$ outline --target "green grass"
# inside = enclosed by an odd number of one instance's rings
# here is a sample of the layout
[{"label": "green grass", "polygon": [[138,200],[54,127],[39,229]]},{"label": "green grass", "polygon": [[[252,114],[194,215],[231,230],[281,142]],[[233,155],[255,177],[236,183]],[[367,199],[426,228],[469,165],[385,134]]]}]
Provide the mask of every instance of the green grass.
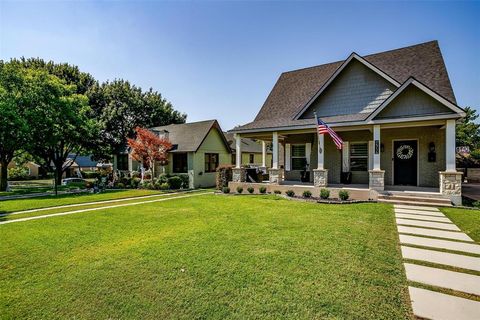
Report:
[{"label": "green grass", "polygon": [[65,195],[39,197],[27,199],[5,200],[0,202],[0,214],[33,209],[81,203],[117,199],[131,197],[150,195],[162,193],[161,191],[153,190],[112,190],[97,194],[84,193],[76,194],[63,194]]},{"label": "green grass", "polygon": [[401,319],[412,318],[404,275],[392,207],[384,204],[322,205],[285,200],[272,196],[256,196],[244,197],[207,195],[155,203],[10,224],[0,226],[0,313],[4,319],[24,318],[136,319],[251,319],[255,318],[278,319]]},{"label": "green grass", "polygon": [[[14,181],[9,181],[11,190],[7,192],[4,191],[0,192],[0,197],[3,196],[22,195],[29,194],[50,192],[54,192],[54,187],[53,182],[50,178],[49,180],[36,180]],[[66,185],[68,186],[59,185],[57,188],[58,191],[65,191],[74,189],[78,189],[78,184],[77,186],[73,185]]]},{"label": "green grass", "polygon": [[455,208],[442,208],[443,213],[455,223],[461,230],[469,235],[475,242],[480,242],[480,210],[475,210]]}]

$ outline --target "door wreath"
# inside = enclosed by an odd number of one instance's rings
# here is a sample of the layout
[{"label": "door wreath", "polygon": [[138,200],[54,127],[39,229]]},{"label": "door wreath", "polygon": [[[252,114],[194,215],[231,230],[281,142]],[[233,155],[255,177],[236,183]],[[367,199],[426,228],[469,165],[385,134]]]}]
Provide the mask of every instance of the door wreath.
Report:
[{"label": "door wreath", "polygon": [[399,159],[406,160],[410,159],[413,156],[414,150],[410,145],[402,145],[398,147],[396,151],[396,154]]}]

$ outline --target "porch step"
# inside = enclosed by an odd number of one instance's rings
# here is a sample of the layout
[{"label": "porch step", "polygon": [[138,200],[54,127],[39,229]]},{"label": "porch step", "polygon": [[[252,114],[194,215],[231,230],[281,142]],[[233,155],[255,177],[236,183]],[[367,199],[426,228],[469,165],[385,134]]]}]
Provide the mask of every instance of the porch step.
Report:
[{"label": "porch step", "polygon": [[392,195],[378,194],[378,201],[381,202],[396,204],[413,205],[432,206],[436,207],[440,206],[444,207],[448,207],[452,206],[450,199],[443,198],[439,197],[426,197],[422,196],[422,197],[417,196],[397,195]]}]

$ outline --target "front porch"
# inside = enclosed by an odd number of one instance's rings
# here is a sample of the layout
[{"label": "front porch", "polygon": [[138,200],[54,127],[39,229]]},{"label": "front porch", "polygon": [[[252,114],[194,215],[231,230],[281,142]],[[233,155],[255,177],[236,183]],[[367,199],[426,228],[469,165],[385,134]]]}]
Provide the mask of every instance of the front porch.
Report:
[{"label": "front porch", "polygon": [[342,150],[337,150],[330,136],[318,135],[315,129],[307,129],[237,134],[237,161],[233,176],[233,182],[245,182],[246,178],[245,169],[241,167],[238,157],[241,153],[241,137],[243,136],[271,143],[273,154],[272,167],[268,171],[269,177],[267,189],[281,188],[277,190],[296,188],[300,191],[306,188],[330,188],[334,194],[343,188],[351,191],[351,197],[360,200],[376,199],[379,195],[398,192],[422,194],[429,197],[433,194],[449,199],[456,204],[461,204],[461,173],[457,172],[455,166],[455,119],[430,121],[335,127],[335,131],[341,136],[344,142]]}]

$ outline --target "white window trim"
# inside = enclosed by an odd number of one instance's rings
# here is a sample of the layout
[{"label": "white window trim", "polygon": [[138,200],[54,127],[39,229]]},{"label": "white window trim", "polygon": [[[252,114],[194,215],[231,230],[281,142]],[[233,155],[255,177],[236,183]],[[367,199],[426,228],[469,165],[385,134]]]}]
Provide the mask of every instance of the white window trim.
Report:
[{"label": "white window trim", "polygon": [[[293,156],[290,149],[289,152],[290,153],[288,158],[290,163],[288,164],[292,167],[289,170],[301,171],[301,169],[293,169],[293,158],[298,158],[302,159],[302,158],[306,160],[308,165],[307,152],[307,148],[306,144],[301,143],[298,143],[294,144],[288,144],[291,150],[291,145],[292,146],[304,146],[305,148],[305,156],[300,157],[298,156]],[[311,146],[310,147],[311,149]]]},{"label": "white window trim", "polygon": [[[351,163],[352,156],[351,154],[352,146],[356,144],[367,144],[368,152],[366,156],[355,156],[352,158],[366,158],[367,160],[367,168],[366,173],[369,170],[371,161],[370,160],[370,142],[368,141],[356,141],[354,142],[350,142],[349,145],[349,162]],[[363,171],[354,171],[357,172],[365,172]],[[350,171],[354,172],[352,171],[350,167]]]}]

